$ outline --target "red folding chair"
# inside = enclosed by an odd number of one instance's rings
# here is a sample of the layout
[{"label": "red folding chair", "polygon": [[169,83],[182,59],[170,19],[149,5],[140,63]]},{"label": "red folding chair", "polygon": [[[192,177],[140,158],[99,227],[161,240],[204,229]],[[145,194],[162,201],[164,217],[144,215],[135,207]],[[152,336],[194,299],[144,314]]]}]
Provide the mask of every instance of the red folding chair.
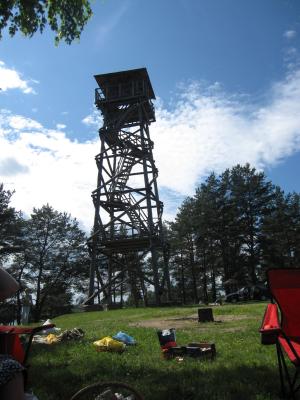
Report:
[{"label": "red folding chair", "polygon": [[[261,335],[262,343],[266,345],[272,344],[276,345],[281,386],[283,397],[295,399],[296,394],[300,388],[299,378],[300,366],[300,269],[270,269],[267,273],[268,282],[272,303],[267,306],[260,331]],[[287,361],[288,359],[294,368],[293,372],[288,368]]]},{"label": "red folding chair", "polygon": [[[49,325],[45,325],[32,328],[30,327],[10,326],[6,326],[0,325],[0,354],[7,354],[11,356],[21,364],[27,369],[28,368],[27,361],[31,345],[34,335],[46,329],[52,328],[56,325],[52,324],[47,324]],[[27,336],[27,340],[23,341],[21,339],[22,334],[23,335]],[[26,384],[27,373],[25,374],[24,385]]]}]

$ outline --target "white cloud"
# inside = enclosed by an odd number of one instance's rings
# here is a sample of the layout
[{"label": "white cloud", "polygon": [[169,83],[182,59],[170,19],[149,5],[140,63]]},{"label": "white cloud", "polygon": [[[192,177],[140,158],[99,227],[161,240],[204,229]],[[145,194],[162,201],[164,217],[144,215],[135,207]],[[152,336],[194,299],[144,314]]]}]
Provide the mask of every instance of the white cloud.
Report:
[{"label": "white cloud", "polygon": [[288,39],[291,39],[295,37],[297,33],[295,30],[288,30],[284,32],[283,36]]},{"label": "white cloud", "polygon": [[32,119],[23,117],[24,116],[16,115],[11,115],[13,116],[8,116],[7,121],[9,126],[14,129],[18,131],[24,130],[28,130],[35,129],[33,130],[41,129],[42,125],[38,122]]},{"label": "white cloud", "polygon": [[157,110],[157,122],[151,128],[151,135],[155,145],[154,151],[156,162],[160,172],[159,179],[160,185],[186,195],[192,195],[197,184],[212,171],[221,172],[226,168],[239,163],[243,164],[247,162],[258,168],[274,165],[284,158],[300,150],[300,69],[288,75],[285,80],[274,85],[268,94],[269,102],[263,106],[252,104],[246,104],[237,97],[227,95],[217,90],[214,94],[210,87],[208,92],[200,85],[191,85],[181,95],[177,102],[173,111],[167,111],[162,107]]},{"label": "white cloud", "polygon": [[60,124],[56,124],[56,129],[61,130],[65,129],[66,127],[66,125],[64,124],[58,123]]},{"label": "white cloud", "polygon": [[[21,74],[17,71],[13,69],[6,67],[5,63],[2,61],[0,61],[0,86],[1,90],[5,92],[6,91],[10,89],[18,89],[22,91],[23,93],[28,94],[35,94],[35,93],[34,89],[30,86],[30,82],[23,79],[22,78]],[[31,82],[37,83],[37,81],[33,81]]]},{"label": "white cloud", "polygon": [[12,157],[7,158],[2,159],[4,160],[0,160],[0,174],[4,176],[14,176],[18,174],[22,174],[30,172],[28,167],[23,165],[17,160]]},{"label": "white cloud", "polygon": [[[294,70],[282,81],[274,85],[266,96],[269,102],[263,105],[250,104],[248,95],[246,104],[242,98],[222,92],[219,85],[214,85],[207,88],[200,84],[193,84],[185,88],[174,103],[171,110],[166,109],[161,103],[156,105],[157,122],[150,126],[151,138],[154,142],[154,156],[159,172],[158,181],[161,198],[165,204],[164,218],[171,218],[184,196],[194,194],[195,187],[213,170],[217,173],[238,163],[243,164],[247,162],[260,169],[272,166],[300,149],[300,70]],[[99,151],[100,146],[98,137],[82,143],[68,138],[64,132],[45,128],[37,121],[2,110],[0,114],[0,165],[2,169],[1,179],[8,188],[16,190],[13,200],[14,206],[29,214],[34,206],[39,207],[48,202],[57,209],[69,212],[83,223],[88,231],[91,227],[94,211],[90,195],[96,184],[97,170],[94,157]]]},{"label": "white cloud", "polygon": [[88,115],[84,118],[83,118],[81,122],[85,125],[89,127],[96,128],[100,128],[103,120],[100,112],[95,106],[91,114]]},{"label": "white cloud", "polygon": [[[20,125],[18,124],[12,135],[11,121],[15,118],[6,111],[0,111],[0,170],[1,176],[0,181],[4,183],[7,188],[16,190],[13,199],[13,205],[27,214],[31,212],[33,207],[40,207],[47,202],[57,209],[71,213],[73,217],[77,217],[86,229],[89,230],[93,220],[93,205],[90,194],[95,187],[97,172],[94,156],[99,152],[99,138],[92,142],[80,143],[70,139],[61,131],[47,129],[41,126],[37,129],[34,123],[32,129],[20,130]],[[24,117],[24,121],[29,120]]]}]

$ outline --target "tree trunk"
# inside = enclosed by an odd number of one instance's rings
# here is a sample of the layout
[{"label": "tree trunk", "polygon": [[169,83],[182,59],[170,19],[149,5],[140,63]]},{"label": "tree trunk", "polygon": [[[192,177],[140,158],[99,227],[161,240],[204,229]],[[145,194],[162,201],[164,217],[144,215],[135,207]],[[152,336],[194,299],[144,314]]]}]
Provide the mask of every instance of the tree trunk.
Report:
[{"label": "tree trunk", "polygon": [[203,280],[202,278],[203,286],[203,302],[206,304],[208,304],[208,299],[207,282],[207,276],[206,255],[204,250],[203,257]]},{"label": "tree trunk", "polygon": [[192,275],[192,279],[193,293],[194,303],[198,303],[199,301],[199,299],[197,289],[197,284],[195,267],[193,243],[193,241],[191,241],[191,245],[189,253],[190,259],[191,271]]},{"label": "tree trunk", "polygon": [[166,250],[164,248],[163,252],[164,268],[164,281],[166,281],[167,285],[167,297],[170,302],[172,299],[172,293],[170,276],[169,269],[169,256]]}]

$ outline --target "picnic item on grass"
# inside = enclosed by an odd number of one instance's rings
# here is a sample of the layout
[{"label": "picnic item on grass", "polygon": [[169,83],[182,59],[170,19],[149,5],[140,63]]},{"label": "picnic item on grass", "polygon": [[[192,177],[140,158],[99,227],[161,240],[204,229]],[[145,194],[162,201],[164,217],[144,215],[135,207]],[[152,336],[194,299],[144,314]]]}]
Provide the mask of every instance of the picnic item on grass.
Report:
[{"label": "picnic item on grass", "polygon": [[40,332],[40,335],[49,335],[50,333],[57,334],[61,332],[61,328],[57,328],[56,326],[49,327],[49,325],[53,325],[51,320],[49,319],[47,319],[43,324],[42,326],[45,326],[45,329]]},{"label": "picnic item on grass", "polygon": [[115,336],[114,334],[113,339],[117,340],[124,343],[124,344],[129,345],[134,345],[136,344],[136,340],[131,336],[121,331],[119,331]]},{"label": "picnic item on grass", "polygon": [[77,340],[82,339],[85,333],[81,328],[74,328],[72,329],[66,330],[62,332],[62,333],[58,335],[53,333],[49,333],[46,337],[41,335],[36,335],[34,339],[34,342],[44,344],[52,344],[63,341],[73,340]]},{"label": "picnic item on grass", "polygon": [[163,330],[158,330],[157,333],[162,350],[163,349],[167,349],[171,347],[175,347],[177,346],[176,339],[176,335],[174,327],[169,329]]},{"label": "picnic item on grass", "polygon": [[214,359],[216,355],[216,348],[214,343],[202,342],[190,343],[186,346],[178,346],[176,340],[176,336],[174,327],[169,329],[156,331],[158,336],[162,352],[163,358],[166,359],[176,358],[177,359],[186,356],[197,358]]},{"label": "picnic item on grass", "polygon": [[76,328],[75,326],[75,328],[67,330],[66,330],[59,335],[58,336],[58,337],[60,341],[77,340],[83,338],[83,337],[85,333],[81,328]]},{"label": "picnic item on grass", "polygon": [[106,351],[119,352],[123,352],[125,349],[126,345],[123,343],[119,341],[115,340],[111,337],[107,336],[97,341],[93,342],[94,346],[95,346],[97,351]]},{"label": "picnic item on grass", "polygon": [[49,344],[51,344],[56,343],[60,341],[58,337],[59,336],[55,336],[57,335],[50,333],[52,334],[47,335],[46,339],[46,343]]}]

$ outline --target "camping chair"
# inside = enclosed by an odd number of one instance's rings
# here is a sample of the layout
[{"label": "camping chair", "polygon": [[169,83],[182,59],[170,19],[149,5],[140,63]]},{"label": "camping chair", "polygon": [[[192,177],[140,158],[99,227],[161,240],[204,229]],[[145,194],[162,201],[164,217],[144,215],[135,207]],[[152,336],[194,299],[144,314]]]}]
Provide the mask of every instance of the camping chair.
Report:
[{"label": "camping chair", "polygon": [[[272,344],[276,345],[281,386],[283,397],[295,399],[296,392],[300,389],[300,385],[298,381],[300,368],[300,269],[270,269],[267,273],[268,282],[272,303],[267,306],[260,331],[263,344],[267,345]],[[293,372],[289,371],[286,359],[289,360],[295,369]],[[280,319],[278,312],[280,310]]]},{"label": "camping chair", "polygon": [[[56,325],[52,324],[47,324],[49,325],[45,325],[32,328],[28,327],[13,326],[9,325],[9,326],[0,325],[0,354],[7,354],[11,356],[26,368],[27,371],[28,366],[27,361],[31,345],[34,335],[46,329],[52,328]],[[24,379],[24,386],[26,386],[27,378],[27,374],[25,370]],[[25,341],[21,340],[21,335],[27,335],[27,340]]]}]

